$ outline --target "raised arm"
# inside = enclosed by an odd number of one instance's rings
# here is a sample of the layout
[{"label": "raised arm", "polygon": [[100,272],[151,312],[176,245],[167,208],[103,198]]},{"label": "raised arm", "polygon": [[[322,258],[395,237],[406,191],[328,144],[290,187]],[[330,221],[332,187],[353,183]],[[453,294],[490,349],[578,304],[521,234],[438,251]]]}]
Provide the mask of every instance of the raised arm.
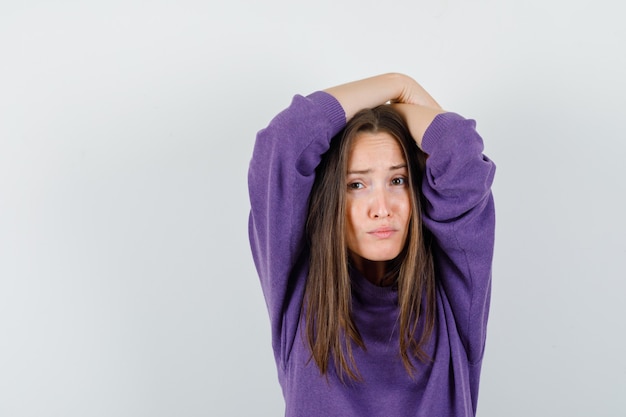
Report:
[{"label": "raised arm", "polygon": [[439,105],[422,86],[410,77],[403,74],[395,73],[387,73],[329,88],[324,90],[335,97],[341,105],[345,111],[347,120],[351,119],[358,111],[367,108],[372,108],[388,102],[412,104],[441,109]]},{"label": "raised arm", "polygon": [[422,140],[426,131],[437,115],[441,114],[446,112],[439,106],[407,104],[399,103],[397,104],[393,104],[394,109],[400,113],[408,127],[411,134],[419,147],[423,150],[422,145]]},{"label": "raised arm", "polygon": [[483,152],[483,141],[475,129],[475,122],[454,113],[446,113],[435,116],[422,138],[421,147],[428,156],[422,186],[422,191],[426,201],[424,208],[424,225],[432,232],[436,242],[433,248],[438,279],[444,294],[443,301],[449,329],[455,329],[463,342],[469,362],[475,364],[481,360],[485,341],[490,298],[492,261],[494,244],[495,210],[491,187],[495,172],[495,165]]}]

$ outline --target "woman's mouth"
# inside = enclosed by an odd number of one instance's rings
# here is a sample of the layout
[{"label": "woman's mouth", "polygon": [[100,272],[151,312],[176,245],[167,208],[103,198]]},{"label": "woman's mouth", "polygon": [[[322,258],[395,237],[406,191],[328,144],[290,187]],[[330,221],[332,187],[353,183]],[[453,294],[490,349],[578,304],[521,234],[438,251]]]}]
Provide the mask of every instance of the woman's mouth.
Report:
[{"label": "woman's mouth", "polygon": [[369,232],[367,233],[369,234],[376,237],[380,239],[384,239],[389,237],[395,233],[396,231],[397,230],[390,227],[382,227],[376,229]]}]

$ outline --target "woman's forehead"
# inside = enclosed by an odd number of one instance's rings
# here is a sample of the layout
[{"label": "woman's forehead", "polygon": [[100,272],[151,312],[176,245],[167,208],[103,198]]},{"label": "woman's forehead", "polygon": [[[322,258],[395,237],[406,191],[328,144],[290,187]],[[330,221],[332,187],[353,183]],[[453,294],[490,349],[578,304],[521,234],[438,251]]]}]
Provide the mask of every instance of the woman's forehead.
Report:
[{"label": "woman's forehead", "polygon": [[349,150],[348,161],[349,170],[369,169],[375,166],[393,166],[406,165],[406,161],[401,147],[397,140],[387,132],[377,132],[375,133],[365,132],[357,135],[352,142]]}]

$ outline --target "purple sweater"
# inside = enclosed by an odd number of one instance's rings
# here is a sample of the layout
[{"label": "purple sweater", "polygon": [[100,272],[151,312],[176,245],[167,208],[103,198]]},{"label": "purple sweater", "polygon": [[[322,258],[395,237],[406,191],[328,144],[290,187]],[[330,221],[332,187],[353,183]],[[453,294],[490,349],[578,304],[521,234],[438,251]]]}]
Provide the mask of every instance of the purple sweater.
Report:
[{"label": "purple sweater", "polygon": [[316,92],[307,97],[295,96],[291,105],[275,117],[267,127],[258,133],[248,177],[251,205],[249,236],[253,255],[270,316],[273,349],[286,406],[286,416],[399,417],[403,416],[458,417],[475,415],[489,304],[495,219],[493,200],[490,189],[495,169],[494,164],[482,154],[483,145],[473,122],[453,113],[438,115],[426,132],[421,145],[429,156],[422,189],[426,199],[424,221],[435,237],[434,254],[437,285],[436,296],[436,323],[434,333],[425,349],[432,359],[428,364],[414,360],[417,371],[413,379],[407,374],[399,355],[397,292],[392,288],[375,286],[355,271],[351,272],[353,288],[353,316],[367,349],[354,349],[354,357],[364,381],[341,384],[330,365],[328,379],[321,375],[306,344],[301,311],[309,258],[304,244],[308,197],[314,181],[315,169],[331,140],[346,124],[345,113],[333,96],[323,92]]}]

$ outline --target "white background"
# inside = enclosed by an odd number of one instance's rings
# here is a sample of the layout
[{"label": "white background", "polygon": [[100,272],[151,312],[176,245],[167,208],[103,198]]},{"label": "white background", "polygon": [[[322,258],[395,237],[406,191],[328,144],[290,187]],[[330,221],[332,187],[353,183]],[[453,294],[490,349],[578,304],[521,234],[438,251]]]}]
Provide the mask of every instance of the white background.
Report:
[{"label": "white background", "polygon": [[616,0],[544,0],[398,1],[342,0],[294,1],[21,1],[0,2],[0,416],[280,416],[284,410],[270,346],[268,318],[247,242],[247,166],[256,132],[290,102],[292,96],[384,72],[405,72],[420,81],[444,107],[476,120],[488,154],[499,165],[495,187],[498,221],[492,310],[479,404],[479,416],[626,416],[626,227],[625,214],[626,28]]}]

